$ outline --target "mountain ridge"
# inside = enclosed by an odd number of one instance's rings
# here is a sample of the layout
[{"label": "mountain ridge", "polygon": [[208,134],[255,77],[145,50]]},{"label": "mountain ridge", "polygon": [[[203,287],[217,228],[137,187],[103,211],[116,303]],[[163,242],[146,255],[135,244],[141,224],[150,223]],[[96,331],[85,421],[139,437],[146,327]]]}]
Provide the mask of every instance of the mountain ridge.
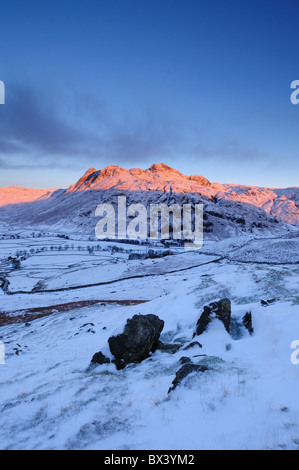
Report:
[{"label": "mountain ridge", "polygon": [[[162,202],[183,204],[189,202],[203,202],[209,206],[209,212],[218,212],[218,220],[225,216],[224,212],[228,210],[231,218],[234,211],[239,214],[236,220],[246,216],[258,224],[263,224],[260,219],[263,214],[288,224],[299,226],[299,188],[295,187],[291,188],[280,189],[243,185],[214,183],[199,175],[185,175],[164,163],[156,163],[147,169],[135,168],[127,169],[114,165],[110,165],[100,170],[90,167],[79,180],[66,189],[47,189],[43,190],[12,187],[0,188],[0,203],[1,217],[24,222],[28,220],[32,223],[45,220],[43,213],[47,213],[48,219],[51,223],[58,224],[58,220],[63,218],[72,219],[72,210],[78,226],[84,225],[84,214],[94,212],[95,204],[115,200],[118,193],[126,194],[129,200],[135,203],[141,202],[145,204]],[[250,206],[252,210],[249,216]]]},{"label": "mountain ridge", "polygon": [[267,213],[277,217],[290,224],[299,225],[299,187],[280,189],[245,185],[213,183],[201,175],[185,175],[164,163],[159,164],[154,164],[149,168],[145,170],[138,168],[128,169],[122,168],[116,165],[111,165],[101,170],[97,170],[90,168],[75,184],[70,186],[66,192],[68,193],[87,190],[105,190],[115,188],[131,191],[159,191],[183,194],[190,193],[197,193],[201,195],[217,201],[225,199],[251,204],[262,209]]}]

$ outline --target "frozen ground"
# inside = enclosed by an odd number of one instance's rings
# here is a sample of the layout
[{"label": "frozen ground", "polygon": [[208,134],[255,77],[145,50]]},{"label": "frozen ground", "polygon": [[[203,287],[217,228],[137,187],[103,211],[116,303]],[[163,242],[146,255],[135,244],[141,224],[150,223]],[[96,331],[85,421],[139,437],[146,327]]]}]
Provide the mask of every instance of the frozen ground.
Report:
[{"label": "frozen ground", "polygon": [[[291,362],[291,343],[299,338],[298,324],[299,302],[299,239],[295,233],[285,238],[255,239],[244,237],[217,242],[206,242],[201,252],[185,252],[176,248],[173,255],[154,259],[128,260],[130,253],[147,253],[150,247],[83,240],[75,236],[68,240],[49,234],[11,233],[0,241],[0,275],[9,281],[7,292],[0,291],[0,312],[19,322],[0,326],[0,338],[5,346],[5,364],[0,365],[0,444],[3,449],[299,449],[299,416],[298,393],[299,367]],[[217,320],[198,340],[203,347],[196,346],[186,351],[180,350],[174,354],[158,351],[142,363],[117,371],[114,365],[91,367],[90,361],[94,353],[101,350],[107,352],[107,339],[125,325],[127,319],[138,313],[154,313],[166,322],[161,340],[186,343],[192,340],[196,322],[205,304],[228,296],[232,302],[232,314],[237,324],[246,312],[252,312],[254,333],[251,337],[245,329],[239,337],[231,337]],[[210,370],[203,374],[192,374],[171,393],[167,393],[183,356],[193,357],[193,362],[207,364]],[[33,310],[53,306],[52,314],[26,322],[26,316]],[[93,305],[61,311],[54,306],[84,301],[97,301]],[[20,269],[14,269],[8,257],[14,257],[18,251],[23,253]],[[116,301],[148,301],[134,305],[125,305]],[[274,300],[267,306],[263,306],[260,300]]]}]

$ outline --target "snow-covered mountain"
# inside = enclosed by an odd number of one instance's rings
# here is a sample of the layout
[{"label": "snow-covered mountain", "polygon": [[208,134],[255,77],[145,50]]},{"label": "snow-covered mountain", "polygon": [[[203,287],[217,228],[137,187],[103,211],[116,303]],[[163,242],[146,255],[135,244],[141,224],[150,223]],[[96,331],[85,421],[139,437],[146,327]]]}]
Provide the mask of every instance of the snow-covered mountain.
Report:
[{"label": "snow-covered mountain", "polygon": [[117,204],[117,196],[124,194],[127,198],[127,204],[142,203],[147,206],[155,203],[204,204],[204,228],[208,237],[225,238],[248,232],[267,232],[274,233],[286,228],[286,224],[299,225],[299,187],[278,189],[228,184],[212,183],[202,176],[198,175],[187,176],[162,163],[153,165],[147,170],[137,168],[127,169],[112,165],[100,170],[90,168],[78,181],[67,189],[52,190],[38,190],[19,188],[0,188],[0,213],[3,221],[8,221],[16,226],[34,226],[53,227],[57,230],[71,231],[84,229],[87,234],[93,234],[96,222],[95,209],[98,204],[106,202]]},{"label": "snow-covered mountain", "polygon": [[165,192],[170,191],[174,193],[196,193],[218,201],[221,199],[227,199],[254,205],[262,209],[269,214],[287,222],[293,224],[299,224],[299,187],[283,189],[277,189],[260,187],[226,184],[212,183],[202,176],[198,175],[187,176],[172,168],[163,163],[152,165],[148,170],[138,169],[124,169],[113,165],[98,171],[91,167],[81,179],[67,190],[67,193],[78,191],[91,190],[104,190],[114,188],[133,191],[161,191]]},{"label": "snow-covered mountain", "polygon": [[207,179],[199,175],[187,176],[172,168],[163,163],[159,164],[153,164],[149,169],[145,170],[137,168],[131,169],[125,169],[112,165],[98,171],[91,167],[80,180],[69,188],[67,192],[82,191],[87,189],[94,190],[104,190],[118,187],[120,189],[134,191],[170,191],[178,193],[189,193],[198,192],[199,188],[209,188],[211,185]]}]

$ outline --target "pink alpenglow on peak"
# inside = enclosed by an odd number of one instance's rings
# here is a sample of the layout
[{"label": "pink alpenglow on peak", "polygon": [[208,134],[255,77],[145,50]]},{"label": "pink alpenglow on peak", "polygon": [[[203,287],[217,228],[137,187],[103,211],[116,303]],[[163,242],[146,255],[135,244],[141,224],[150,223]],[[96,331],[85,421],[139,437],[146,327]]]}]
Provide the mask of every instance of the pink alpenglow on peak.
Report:
[{"label": "pink alpenglow on peak", "polygon": [[230,201],[243,204],[244,209],[252,207],[256,207],[273,217],[293,225],[299,225],[299,188],[295,187],[282,189],[233,184],[223,184],[211,182],[201,175],[185,175],[164,163],[152,164],[148,169],[134,168],[130,169],[122,168],[116,165],[110,165],[100,171],[90,167],[81,178],[67,189],[56,190],[50,189],[46,190],[19,188],[12,187],[8,188],[0,188],[0,207],[13,206],[18,204],[31,203],[46,200],[55,209],[61,198],[65,206],[66,201],[74,201],[72,195],[76,196],[76,200],[80,208],[80,194],[82,194],[82,201],[94,200],[93,192],[102,192],[102,196],[107,198],[120,191],[131,192],[138,203],[142,195],[137,192],[157,192],[157,198],[160,193],[177,194],[183,196],[187,202],[193,194],[196,199],[203,197],[220,208]]},{"label": "pink alpenglow on peak", "polygon": [[173,192],[186,193],[198,192],[199,187],[210,187],[210,182],[205,178],[199,175],[187,176],[164,163],[154,164],[149,168],[145,170],[138,168],[129,169],[121,168],[115,165],[111,165],[103,169],[98,171],[91,167],[78,182],[70,187],[67,192],[81,191],[86,190],[103,190],[110,189],[117,186],[118,189],[135,191],[139,190],[146,191],[166,191],[171,189]]}]

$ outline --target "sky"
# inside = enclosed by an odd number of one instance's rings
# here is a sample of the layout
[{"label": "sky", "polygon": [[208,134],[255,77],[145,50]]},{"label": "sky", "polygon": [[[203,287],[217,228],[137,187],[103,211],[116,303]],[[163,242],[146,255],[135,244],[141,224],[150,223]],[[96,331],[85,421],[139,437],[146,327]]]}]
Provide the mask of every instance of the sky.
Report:
[{"label": "sky", "polygon": [[291,103],[291,83],[299,78],[298,55],[299,33],[299,2],[295,0],[84,0],[0,1],[0,79],[5,85],[5,104],[0,105],[0,186],[19,186],[39,188],[66,188],[77,180],[90,167],[100,169],[112,164],[127,168],[138,167],[146,169],[154,163],[165,163],[186,174],[201,174],[213,182],[246,184],[273,187],[298,186],[299,162],[299,106]]}]

